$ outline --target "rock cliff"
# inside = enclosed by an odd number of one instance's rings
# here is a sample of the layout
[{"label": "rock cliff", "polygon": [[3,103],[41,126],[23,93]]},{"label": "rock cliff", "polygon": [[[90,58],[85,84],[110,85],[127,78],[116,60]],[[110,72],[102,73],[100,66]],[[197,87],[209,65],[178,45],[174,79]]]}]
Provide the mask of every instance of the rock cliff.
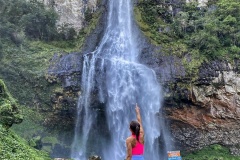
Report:
[{"label": "rock cliff", "polygon": [[[197,0],[198,3],[200,7],[203,6],[205,6],[208,1],[209,0]],[[194,0],[186,0],[187,4],[189,2],[194,2]]]},{"label": "rock cliff", "polygon": [[[77,103],[78,98],[81,93],[81,84],[82,66],[83,56],[85,53],[89,53],[93,51],[98,46],[99,40],[104,32],[105,25],[106,21],[106,9],[105,7],[107,2],[104,0],[102,0],[98,7],[97,11],[102,13],[98,15],[100,20],[98,24],[92,31],[90,35],[86,37],[85,43],[82,49],[82,52],[70,53],[66,55],[62,54],[56,54],[52,57],[50,61],[51,65],[49,67],[48,72],[45,77],[48,82],[52,84],[59,84],[63,87],[53,93],[51,97],[51,116],[45,119],[45,125],[55,128],[60,126],[60,128],[64,127],[66,130],[70,130],[74,128],[74,124],[75,120],[74,119],[76,115]],[[62,120],[64,117],[64,124]]]},{"label": "rock cliff", "polygon": [[168,91],[165,92],[165,106],[166,116],[171,122],[171,132],[177,143],[182,147],[188,150],[198,149],[204,146],[217,143],[230,147],[232,154],[240,154],[240,150],[239,146],[240,142],[240,96],[239,92],[240,82],[238,63],[233,63],[233,65],[225,61],[211,61],[213,62],[206,63],[201,66],[199,70],[199,76],[197,80],[193,82],[182,79],[177,79],[173,82],[168,83]]},{"label": "rock cliff", "polygon": [[[202,64],[196,78],[188,77],[180,59],[172,56],[163,56],[159,59],[154,57],[154,47],[148,46],[145,44],[147,48],[143,48],[141,56],[141,61],[155,70],[163,87],[164,97],[164,103],[163,105],[165,118],[170,121],[170,128],[174,143],[176,144],[176,149],[187,150],[195,150],[211,144],[220,144],[230,147],[232,154],[240,154],[240,150],[239,146],[240,142],[240,88],[239,62],[237,61],[231,63],[227,61],[212,61]],[[69,106],[74,106],[74,99],[66,93],[71,92],[73,97],[77,97],[80,93],[81,87],[78,80],[81,78],[81,63],[80,61],[76,63],[76,59],[80,60],[81,58],[75,53],[62,57],[53,64],[51,72],[54,73],[57,78],[60,79],[65,92],[60,94],[56,94],[58,100],[53,101],[55,106],[61,106],[62,102],[68,102],[73,104]],[[61,65],[56,68],[58,70],[54,70],[54,65]],[[72,113],[74,113],[74,107],[71,107]]]},{"label": "rock cliff", "polygon": [[[159,59],[155,54],[156,48],[143,41],[142,47],[143,47],[140,57],[140,61],[154,69],[163,87],[164,99],[163,107],[165,118],[169,120],[171,133],[174,140],[173,141],[176,145],[176,149],[187,150],[192,150],[199,149],[205,146],[218,143],[229,147],[232,153],[240,155],[240,103],[240,77],[239,72],[240,68],[239,61],[230,62],[226,61],[210,61],[201,65],[200,68],[196,68],[197,72],[197,77],[192,77],[187,73],[186,69],[182,62],[181,58],[173,56],[167,56],[162,54]],[[57,59],[52,68],[54,70],[49,70],[49,75],[55,74],[53,77],[48,78],[49,81],[54,81],[54,79],[59,79],[63,87],[63,92],[55,95],[52,99],[56,110],[61,110],[63,102],[69,102],[71,110],[71,117],[70,121],[73,120],[74,106],[74,100],[80,93],[81,87],[78,80],[80,79],[81,75],[81,62],[81,57],[76,58],[79,54],[74,53]],[[94,37],[101,35],[102,32],[95,33]],[[65,60],[71,58],[70,62]],[[70,92],[74,94],[65,94]],[[56,70],[53,68],[59,68]],[[57,119],[56,117],[52,119]]]},{"label": "rock cliff", "polygon": [[71,26],[77,30],[78,31],[82,28],[84,27],[86,20],[86,14],[89,14],[95,12],[97,8],[97,0],[42,0],[44,4],[55,9],[59,16],[59,18],[58,25],[61,26],[67,25]]}]

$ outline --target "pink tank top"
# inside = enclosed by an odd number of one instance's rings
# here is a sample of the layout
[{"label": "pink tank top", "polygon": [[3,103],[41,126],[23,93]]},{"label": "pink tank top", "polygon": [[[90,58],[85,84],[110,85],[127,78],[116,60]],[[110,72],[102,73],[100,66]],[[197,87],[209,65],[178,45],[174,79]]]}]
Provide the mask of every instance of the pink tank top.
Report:
[{"label": "pink tank top", "polygon": [[[137,141],[136,140],[136,144],[134,148],[132,148],[132,155],[143,155],[144,151],[144,145]],[[135,138],[136,138],[136,135],[131,135]]]}]

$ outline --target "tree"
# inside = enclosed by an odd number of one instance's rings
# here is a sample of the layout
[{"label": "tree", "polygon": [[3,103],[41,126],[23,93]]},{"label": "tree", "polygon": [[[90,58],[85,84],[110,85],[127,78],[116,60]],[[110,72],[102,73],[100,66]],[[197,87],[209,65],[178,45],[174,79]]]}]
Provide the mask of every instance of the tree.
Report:
[{"label": "tree", "polygon": [[57,33],[56,28],[56,22],[58,17],[56,13],[51,9],[46,10],[43,5],[36,5],[40,2],[30,2],[33,3],[31,7],[32,7],[33,12],[26,14],[23,17],[22,15],[21,21],[23,25],[24,29],[25,32],[28,37],[31,38],[43,40],[48,40],[46,41],[52,40]]}]

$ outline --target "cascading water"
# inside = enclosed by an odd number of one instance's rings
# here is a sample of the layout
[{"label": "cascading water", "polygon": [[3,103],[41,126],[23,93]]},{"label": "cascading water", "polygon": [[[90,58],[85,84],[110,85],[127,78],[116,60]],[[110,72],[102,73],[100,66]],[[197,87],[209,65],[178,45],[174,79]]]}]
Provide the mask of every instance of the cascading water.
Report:
[{"label": "cascading water", "polygon": [[[90,154],[96,154],[102,156],[102,160],[123,160],[126,155],[125,139],[130,135],[129,126],[130,121],[136,119],[135,112],[135,105],[137,102],[140,108],[145,132],[145,158],[148,160],[158,160],[163,157],[160,153],[159,142],[160,132],[164,134],[162,127],[159,113],[161,104],[161,96],[160,89],[154,71],[137,62],[138,52],[137,45],[134,33],[134,28],[132,24],[132,7],[131,0],[109,0],[108,25],[103,38],[97,50],[84,56],[84,61],[82,77],[82,93],[79,98],[78,107],[78,114],[74,140],[72,146],[72,158],[79,160],[86,160]],[[96,99],[96,92],[97,90],[98,100],[104,107],[104,113],[99,114],[92,103],[93,99]],[[104,117],[100,122],[98,118],[102,116]]]}]

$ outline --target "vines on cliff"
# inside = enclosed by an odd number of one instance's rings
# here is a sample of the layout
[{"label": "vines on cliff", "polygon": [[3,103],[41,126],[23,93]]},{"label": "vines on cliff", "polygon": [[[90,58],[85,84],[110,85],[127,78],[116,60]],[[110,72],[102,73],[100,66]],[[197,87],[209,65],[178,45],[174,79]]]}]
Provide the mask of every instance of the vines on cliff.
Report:
[{"label": "vines on cliff", "polygon": [[240,2],[237,0],[232,0],[228,1],[224,0],[211,1],[205,5],[201,6],[195,2],[187,3],[184,1],[175,2],[171,0],[158,1],[154,0],[147,1],[139,1],[135,8],[135,16],[140,28],[153,44],[162,46],[162,52],[168,55],[176,56],[181,58],[188,74],[191,75],[197,75],[199,66],[204,62],[215,59],[227,59],[231,61],[236,58],[239,58],[240,48],[240,34],[239,30],[240,24]]}]

